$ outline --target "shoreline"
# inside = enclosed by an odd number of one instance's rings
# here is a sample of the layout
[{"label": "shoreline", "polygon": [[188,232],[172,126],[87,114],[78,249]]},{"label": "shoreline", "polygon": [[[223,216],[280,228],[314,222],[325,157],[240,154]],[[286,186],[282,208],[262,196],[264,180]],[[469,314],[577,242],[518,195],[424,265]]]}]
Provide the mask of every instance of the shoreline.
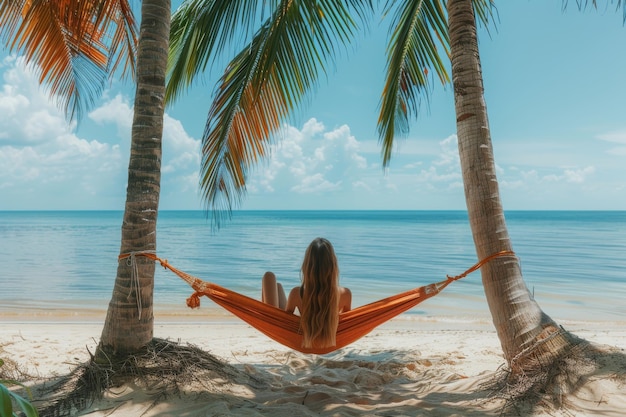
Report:
[{"label": "shoreline", "polygon": [[[107,310],[106,306],[93,307],[89,308],[72,306],[62,307],[30,307],[24,310],[24,303],[10,305],[4,304],[0,305],[0,323],[12,324],[21,323],[81,323],[86,322],[104,324]],[[207,300],[200,309],[192,309],[175,305],[161,306],[153,309],[154,323],[186,323],[211,324],[216,322],[225,324],[243,322],[231,313]],[[450,314],[450,309],[438,308],[436,313],[425,313],[417,308],[417,313],[412,310],[401,314],[392,320],[400,322],[443,323],[457,323],[461,325],[465,324],[471,326],[471,324],[492,326],[492,317],[487,313],[473,314],[460,308],[455,310],[455,314]],[[609,325],[626,327],[626,317],[601,315],[593,311],[588,312],[592,318],[580,318],[584,313],[572,318],[567,311],[561,311],[556,314],[547,313],[558,325],[570,325],[595,324],[600,326]]]}]

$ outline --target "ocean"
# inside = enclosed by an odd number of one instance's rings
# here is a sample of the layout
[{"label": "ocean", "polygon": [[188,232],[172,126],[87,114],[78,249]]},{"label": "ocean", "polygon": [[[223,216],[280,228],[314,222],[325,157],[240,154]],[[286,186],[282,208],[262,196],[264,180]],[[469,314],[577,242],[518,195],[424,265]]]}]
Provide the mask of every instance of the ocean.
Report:
[{"label": "ocean", "polygon": [[[265,271],[272,270],[287,289],[299,284],[299,270],[305,248],[314,237],[323,236],[333,243],[339,260],[341,284],[352,289],[354,306],[462,273],[477,261],[466,213],[462,211],[238,211],[217,231],[212,228],[210,219],[203,211],[163,211],[159,213],[157,231],[157,254],[182,271],[260,299],[260,279]],[[110,299],[115,278],[121,237],[122,211],[0,211],[0,312],[14,312],[29,309],[43,311],[61,308],[70,310],[93,309],[105,310]],[[558,320],[626,320],[626,211],[508,211],[505,216],[514,250],[520,259],[525,282],[544,312]],[[449,286],[442,294],[417,306],[408,315],[466,318],[489,316],[479,271]],[[192,292],[188,285],[170,272],[158,267],[155,278],[154,311],[186,311],[185,300]],[[203,299],[203,309],[218,309],[207,299]]]}]

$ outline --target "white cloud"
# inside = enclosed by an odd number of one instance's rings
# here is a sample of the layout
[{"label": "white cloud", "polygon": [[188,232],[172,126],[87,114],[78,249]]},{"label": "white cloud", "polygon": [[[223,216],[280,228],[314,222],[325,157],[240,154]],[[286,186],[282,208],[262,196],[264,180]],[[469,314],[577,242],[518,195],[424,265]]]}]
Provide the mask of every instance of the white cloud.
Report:
[{"label": "white cloud", "polygon": [[[21,58],[9,57],[0,62],[0,187],[3,197],[0,201],[0,209],[41,208],[89,208],[122,209],[125,195],[129,146],[132,120],[132,101],[125,95],[112,92],[77,126],[68,124],[64,114],[50,101],[32,69],[24,67]],[[442,140],[414,138],[397,142],[389,168],[381,169],[380,145],[374,140],[358,140],[347,125],[328,130],[323,123],[312,117],[300,128],[285,125],[278,140],[270,148],[270,157],[250,173],[245,208],[402,208],[411,209],[464,208],[464,198],[455,134]],[[588,136],[567,141],[550,138],[505,139],[495,143],[497,171],[501,189],[514,203],[505,208],[573,208],[594,202],[601,208],[608,200],[613,208],[623,208],[622,200],[612,198],[624,189],[623,158],[626,154],[626,130],[616,130],[594,137]],[[200,163],[200,141],[190,136],[182,123],[166,114],[164,124],[161,196],[161,208],[200,208],[198,182]]]},{"label": "white cloud", "polygon": [[321,192],[334,191],[340,189],[341,185],[341,181],[333,183],[324,178],[324,177],[320,172],[315,174],[302,178],[300,182],[292,187],[292,190],[299,193],[308,193]]},{"label": "white cloud", "polygon": [[367,167],[367,159],[359,153],[359,143],[351,134],[349,128],[345,125],[327,132],[323,124],[312,118],[306,122],[300,130],[292,126],[285,126],[279,136],[281,140],[276,144],[271,146],[270,159],[266,165],[260,167],[252,174],[249,182],[248,189],[251,193],[260,192],[273,192],[277,190],[290,190],[297,193],[306,194],[343,190],[345,186],[344,178],[359,177]]},{"label": "white cloud", "polygon": [[430,166],[427,170],[423,170],[417,175],[416,180],[419,182],[427,183],[431,184],[444,182],[445,183],[455,182],[460,180],[461,178],[460,172],[450,171],[443,173],[438,172],[435,166]]},{"label": "white cloud", "polygon": [[88,117],[99,125],[114,124],[117,128],[118,136],[122,138],[130,138],[131,126],[132,128],[133,110],[132,105],[125,97],[118,93],[114,98],[107,101],[103,104],[88,113]]},{"label": "white cloud", "polygon": [[29,105],[29,101],[28,98],[21,94],[14,92],[12,86],[5,84],[3,88],[2,92],[0,92],[0,111],[6,118],[10,118],[14,117]]},{"label": "white cloud", "polygon": [[[393,208],[410,207],[423,200],[418,196],[427,189],[443,194],[457,193],[460,186],[460,172],[456,139],[453,135],[439,142],[437,147],[426,143],[427,153],[411,152],[407,154],[398,152],[394,157],[402,162],[399,168],[381,169],[379,152],[372,152],[369,142],[362,142],[353,136],[347,124],[328,131],[318,120],[312,118],[305,123],[301,129],[291,126],[285,126],[277,143],[272,146],[269,161],[256,169],[249,179],[248,190],[252,199],[257,195],[270,199],[273,193],[291,200],[285,206],[308,207],[325,201],[333,207],[348,205],[355,207]],[[410,162],[402,161],[411,158]]]},{"label": "white cloud", "polygon": [[[200,140],[191,138],[180,121],[171,117],[166,112],[164,116],[162,150],[162,184],[161,189],[162,195],[168,196],[163,208],[180,208],[187,204],[192,204],[191,208],[200,208],[197,201],[199,185],[200,151]],[[132,105],[126,97],[119,94],[92,111],[89,115],[91,119],[103,125],[115,125],[119,134],[128,144],[131,135],[133,110]]]},{"label": "white cloud", "polygon": [[598,135],[597,138],[603,141],[619,145],[611,148],[607,150],[608,154],[613,156],[622,157],[626,156],[626,130],[617,130],[619,131],[606,132],[608,133]]},{"label": "white cloud", "polygon": [[561,174],[553,174],[545,175],[540,181],[558,182],[581,183],[585,181],[587,177],[595,172],[595,168],[591,166],[580,169],[564,169]]},{"label": "white cloud", "polygon": [[[587,167],[578,169],[567,168],[555,173],[540,174],[540,172],[535,169],[524,171],[520,171],[521,178],[527,187],[532,187],[538,184],[551,182],[556,183],[562,182],[575,183],[583,183],[590,175],[594,174],[596,170],[592,165]],[[518,181],[501,181],[501,183],[519,186]]]},{"label": "white cloud", "polygon": [[613,131],[598,135],[597,138],[604,141],[621,144],[626,144],[626,130],[621,130],[617,131]]},{"label": "white cloud", "polygon": [[38,161],[38,156],[34,149],[30,146],[19,149],[9,146],[0,146],[0,160],[4,161],[0,166],[0,188],[6,188],[18,186],[22,182],[27,182],[35,180],[40,176],[40,170],[38,164],[32,162]]},{"label": "white cloud", "polygon": [[609,150],[608,153],[611,155],[621,157],[626,156],[626,146],[621,146],[623,147],[615,147]]},{"label": "white cloud", "polygon": [[[200,164],[200,140],[194,139],[187,134],[181,122],[165,114],[164,119],[163,144],[164,163],[162,169],[162,173],[175,173],[183,178],[189,176],[189,171],[198,172]],[[197,185],[197,174],[196,176],[196,187]]]},{"label": "white cloud", "polygon": [[[89,113],[87,121],[82,121],[80,134],[75,123],[69,124],[64,115],[45,94],[32,70],[24,66],[22,58],[4,58],[0,67],[2,83],[0,87],[0,140],[0,184],[4,197],[0,203],[0,209],[34,209],[39,208],[72,209],[123,208],[123,199],[125,195],[128,161],[128,146],[119,147],[119,138],[129,143],[132,120],[132,108],[128,99],[119,94],[106,101]],[[174,205],[186,199],[180,196],[187,192],[187,199],[197,206],[197,191],[199,163],[199,141],[188,136],[179,121],[165,116],[164,132],[163,182],[175,192],[166,188],[165,192],[173,194]],[[112,127],[118,130],[118,140],[107,137],[106,129]],[[90,122],[99,124],[97,129],[81,128]],[[93,139],[97,135],[105,138]]]},{"label": "white cloud", "polygon": [[404,166],[406,169],[412,172],[416,169],[421,167],[420,171],[413,175],[413,182],[420,188],[425,187],[429,189],[444,188],[453,189],[462,187],[462,181],[456,135],[452,135],[439,142],[439,151],[433,159],[428,161],[429,165],[425,166],[423,159]]},{"label": "white cloud", "polygon": [[33,208],[9,196],[22,194],[26,190],[32,190],[30,198],[40,199],[43,204],[60,204],[64,206],[55,208],[71,208],[73,201],[77,202],[87,194],[108,193],[109,180],[117,177],[123,166],[119,149],[94,141],[87,141],[70,134],[64,134],[49,142],[35,147],[31,146],[18,147],[14,146],[0,146],[0,159],[7,162],[0,165],[0,188],[4,188],[5,198],[1,208]]},{"label": "white cloud", "polygon": [[595,172],[595,168],[593,166],[589,166],[581,169],[566,169],[564,173],[566,178],[566,181],[570,182],[579,183],[585,182],[589,176]]},{"label": "white cloud", "polygon": [[456,170],[460,170],[458,150],[457,141],[457,135],[452,135],[440,142],[441,151],[438,156],[438,159],[433,162],[434,165],[439,166],[450,167]]},{"label": "white cloud", "polygon": [[74,125],[69,126],[63,114],[54,104],[43,87],[39,87],[36,75],[31,67],[25,67],[23,57],[8,56],[4,59],[0,68],[4,69],[2,76],[2,86],[0,90],[0,133],[0,144],[12,145],[21,144],[38,144],[47,141],[72,129]]},{"label": "white cloud", "polygon": [[120,170],[121,155],[118,147],[97,141],[80,138],[74,132],[76,125],[68,123],[64,115],[51,101],[40,86],[31,68],[25,67],[21,58],[8,57],[4,60],[2,66],[3,71],[0,98],[1,107],[5,111],[0,113],[0,130],[4,132],[0,141],[0,185],[6,197],[1,208],[29,208],[12,195],[22,195],[24,200],[54,199],[58,201],[82,194],[93,194],[101,189],[107,175]]}]

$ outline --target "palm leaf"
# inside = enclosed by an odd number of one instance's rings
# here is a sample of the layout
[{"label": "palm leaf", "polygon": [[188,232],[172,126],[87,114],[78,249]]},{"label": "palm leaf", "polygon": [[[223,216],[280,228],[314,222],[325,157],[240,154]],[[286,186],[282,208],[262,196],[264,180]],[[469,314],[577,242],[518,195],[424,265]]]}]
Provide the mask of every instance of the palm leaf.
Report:
[{"label": "palm leaf", "polygon": [[81,115],[94,101],[100,95],[105,81],[117,71],[119,65],[123,63],[122,75],[130,72],[134,74],[134,57],[136,41],[136,26],[128,0],[66,0],[50,1],[0,0],[0,21],[4,22],[0,28],[4,42],[9,49],[23,52],[27,62],[35,64],[40,73],[40,83],[49,86],[51,95],[57,100],[70,119]]},{"label": "palm leaf", "polygon": [[481,23],[487,28],[493,20],[493,12],[495,8],[495,4],[494,0],[472,0],[473,9],[476,16],[479,22]]},{"label": "palm leaf", "polygon": [[283,1],[255,35],[252,41],[230,64],[219,82],[216,97],[210,110],[203,137],[201,176],[201,187],[203,196],[217,223],[239,203],[245,194],[246,176],[249,169],[262,158],[268,155],[271,138],[279,129],[281,124],[325,71],[325,64],[333,59],[336,54],[336,44],[350,41],[357,26],[352,18],[351,9],[360,17],[372,6],[369,1],[336,2],[332,1]]},{"label": "palm leaf", "polygon": [[[390,40],[387,51],[388,60],[385,84],[381,99],[381,107],[378,123],[379,136],[382,146],[382,157],[384,167],[390,162],[394,139],[398,134],[407,135],[409,128],[409,118],[417,116],[422,96],[429,98],[429,72],[434,71],[442,83],[448,83],[450,79],[437,45],[442,47],[445,54],[449,57],[449,43],[445,10],[441,1],[435,0],[431,1],[421,0],[419,1],[406,1],[398,6],[391,24]],[[385,10],[385,15],[391,11],[396,2],[388,1]]]},{"label": "palm leaf", "polygon": [[[388,165],[392,154],[395,136],[408,134],[410,118],[417,117],[422,99],[429,100],[430,88],[429,74],[434,72],[441,83],[446,84],[451,81],[444,63],[448,62],[450,51],[446,10],[442,0],[397,1],[389,0],[385,8],[385,16],[395,9],[395,14],[390,27],[390,39],[387,50],[388,60],[384,90],[381,96],[381,106],[378,123],[378,130],[384,167]],[[477,17],[486,27],[490,23],[494,6],[493,0],[471,0]],[[444,58],[440,53],[439,46],[443,50]]]},{"label": "palm leaf", "polygon": [[168,67],[168,81],[166,89],[166,100],[170,102],[178,98],[182,92],[189,88],[200,73],[206,70],[209,62],[215,59],[226,46],[231,45],[237,41],[237,34],[241,37],[239,41],[245,43],[245,38],[252,30],[252,26],[267,7],[273,9],[279,1],[275,0],[260,2],[258,0],[240,1],[203,0],[186,0],[173,15],[170,31],[170,45]]},{"label": "palm leaf", "polygon": [[[590,3],[592,7],[597,9],[598,5],[597,4],[597,0],[576,0],[576,5],[577,3],[578,8],[582,10],[587,8]],[[626,24],[626,2],[619,0],[611,0],[611,4],[616,3],[616,11],[618,11],[620,7],[623,7],[622,14],[623,23]],[[567,0],[563,0],[563,10],[566,9],[569,2]]]}]

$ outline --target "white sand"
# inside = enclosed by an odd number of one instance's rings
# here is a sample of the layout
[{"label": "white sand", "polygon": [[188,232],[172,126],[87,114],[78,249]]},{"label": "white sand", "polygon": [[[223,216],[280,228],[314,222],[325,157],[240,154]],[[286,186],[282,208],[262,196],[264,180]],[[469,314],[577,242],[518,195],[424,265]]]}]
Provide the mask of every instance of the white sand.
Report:
[{"label": "white sand", "polygon": [[[104,416],[354,416],[471,416],[498,415],[504,402],[490,398],[484,387],[504,363],[498,339],[489,321],[438,320],[421,317],[400,316],[349,347],[330,355],[304,355],[283,347],[241,322],[228,318],[217,321],[164,323],[156,319],[155,337],[191,343],[267,382],[267,389],[255,389],[244,384],[212,382],[200,387],[190,387],[190,392],[183,396],[171,396],[154,403],[147,393],[132,386],[115,387],[105,398],[79,414],[97,417]],[[0,317],[0,357],[11,359],[31,373],[45,377],[67,374],[78,363],[87,361],[97,344],[103,321],[71,321],[66,317],[55,322],[52,316],[43,321],[16,321]],[[552,416],[623,416],[626,412],[625,363],[615,363],[600,372],[592,370],[577,393],[566,397],[566,409],[548,414]],[[626,327],[624,322],[559,322],[565,328],[590,341],[626,349]],[[521,410],[521,415],[549,415],[536,408],[532,413]]]}]

